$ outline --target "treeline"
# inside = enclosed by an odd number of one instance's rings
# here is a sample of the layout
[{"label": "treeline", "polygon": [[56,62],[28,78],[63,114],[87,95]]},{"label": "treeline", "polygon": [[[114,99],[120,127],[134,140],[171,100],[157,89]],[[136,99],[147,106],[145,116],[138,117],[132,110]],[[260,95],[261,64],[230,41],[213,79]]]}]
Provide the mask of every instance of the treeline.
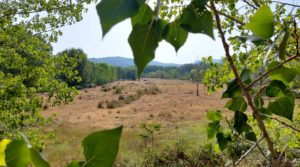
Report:
[{"label": "treeline", "polygon": [[[73,69],[73,71],[77,72],[77,78],[72,78],[70,81],[69,77],[64,74],[59,76],[59,79],[66,82],[70,86],[74,86],[78,88],[87,87],[91,87],[97,85],[101,85],[117,80],[137,80],[137,74],[136,67],[116,67],[103,63],[97,63],[89,62],[85,53],[80,49],[71,48],[73,49],[68,49],[61,52],[56,55],[57,59],[62,59],[61,62],[68,63],[61,66],[65,66],[64,67],[72,64],[76,64],[76,68]],[[185,64],[177,67],[173,66],[169,67],[155,66],[149,66],[145,68],[142,77],[151,78],[173,79],[190,80],[195,80],[195,70],[199,71],[199,74],[203,74],[205,69],[209,66],[203,62],[192,64]],[[203,75],[196,75],[198,81],[202,79]]]}]

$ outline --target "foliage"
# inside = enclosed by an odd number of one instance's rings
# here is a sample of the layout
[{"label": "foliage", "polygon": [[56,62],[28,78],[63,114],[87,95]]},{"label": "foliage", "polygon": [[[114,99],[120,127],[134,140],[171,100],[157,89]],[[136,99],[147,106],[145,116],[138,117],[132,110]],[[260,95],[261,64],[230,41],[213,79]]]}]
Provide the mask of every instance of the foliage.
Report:
[{"label": "foliage", "polygon": [[63,26],[72,24],[82,19],[82,13],[86,11],[85,4],[89,4],[93,0],[70,1],[50,0],[52,1],[27,0],[25,1],[11,0],[9,1],[0,1],[0,51],[0,110],[0,138],[8,137],[13,138],[17,137],[16,132],[22,131],[27,132],[31,129],[44,121],[40,114],[42,103],[47,100],[53,105],[70,102],[77,91],[57,78],[57,76],[65,76],[70,80],[75,79],[76,72],[70,70],[77,64],[70,64],[67,68],[65,65],[66,61],[63,61],[52,56],[52,48],[51,43],[56,41],[61,32],[58,28]]},{"label": "foliage", "polygon": [[[113,129],[105,130],[92,133],[85,137],[82,143],[84,150],[85,161],[75,161],[68,164],[68,167],[81,167],[85,166],[88,167],[99,166],[104,167],[108,167],[112,166],[117,155],[119,146],[119,142],[121,135],[122,130],[123,126]],[[27,138],[23,135],[23,139],[9,141],[5,139],[0,142],[1,157],[1,166],[18,167],[26,167],[30,165],[37,167],[50,167],[49,163],[45,160],[44,156],[35,149],[29,142]],[[2,162],[3,160],[2,158],[5,158],[5,162]]]},{"label": "foliage", "polygon": [[[228,81],[227,88],[222,97],[230,100],[225,106],[233,112],[233,118],[228,123],[232,132],[228,132],[220,128],[220,121],[212,120],[209,124],[209,137],[216,137],[219,150],[231,150],[230,145],[241,138],[251,142],[256,142],[240,159],[235,161],[233,165],[238,165],[243,158],[255,147],[259,147],[260,141],[265,140],[271,156],[270,165],[275,166],[285,164],[277,150],[266,126],[266,121],[279,121],[285,118],[293,122],[295,102],[295,96],[291,86],[300,71],[297,60],[300,56],[299,49],[299,39],[298,26],[300,9],[298,5],[276,1],[259,0],[247,1],[236,1],[192,0],[187,4],[177,1],[158,0],[155,6],[155,12],[147,12],[153,15],[152,20],[147,22],[142,19],[135,19],[128,41],[132,49],[139,77],[146,66],[155,56],[155,51],[160,41],[164,39],[172,45],[177,50],[182,46],[188,33],[199,33],[207,35],[214,40],[213,28],[215,27],[219,34],[224,48],[226,59],[221,65],[213,63],[211,57],[205,61],[212,67],[205,75],[204,83],[209,86],[209,91],[214,91],[222,87]],[[140,0],[137,6],[135,1],[127,5],[133,8],[122,7],[119,14],[126,11],[127,15],[122,16],[122,20],[135,17],[135,15],[144,16],[140,13],[145,11],[138,9],[146,3]],[[109,24],[113,26],[121,20],[112,17],[111,23],[102,18],[113,14],[99,12],[99,8],[112,7],[107,4],[98,3],[98,12],[102,24]],[[263,133],[258,141],[258,134],[252,130],[256,127]],[[256,124],[250,125],[248,120],[252,114]],[[265,103],[264,94],[270,95],[269,103]],[[169,28],[175,25],[179,30],[174,34],[173,28]],[[279,119],[272,116],[272,114],[279,115]],[[283,126],[292,127],[287,124],[283,122]],[[104,28],[104,34],[108,32]],[[266,87],[269,88],[266,94]],[[116,10],[117,6],[112,8]]]},{"label": "foliage", "polygon": [[147,167],[151,166],[156,167],[180,167],[191,166],[195,167],[212,166],[224,166],[223,158],[221,156],[214,153],[208,148],[202,147],[195,149],[189,149],[189,146],[187,142],[183,140],[179,140],[176,144],[168,146],[161,151],[159,152],[153,149],[148,149],[144,155],[143,166]]}]

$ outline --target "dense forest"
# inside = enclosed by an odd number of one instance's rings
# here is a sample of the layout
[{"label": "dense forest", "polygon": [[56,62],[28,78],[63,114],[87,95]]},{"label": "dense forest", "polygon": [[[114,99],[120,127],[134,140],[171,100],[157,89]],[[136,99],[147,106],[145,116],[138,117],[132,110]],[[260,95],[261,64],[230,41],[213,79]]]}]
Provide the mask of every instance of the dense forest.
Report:
[{"label": "dense forest", "polygon": [[[97,85],[102,85],[113,81],[120,80],[137,80],[137,71],[134,66],[130,67],[116,67],[103,63],[95,63],[88,61],[87,56],[81,49],[71,48],[73,49],[68,49],[61,52],[56,55],[56,59],[64,60],[66,63],[75,65],[72,71],[76,72],[76,80],[73,78],[70,80],[66,74],[62,74],[58,76],[60,80],[67,83],[70,87],[74,86],[79,89],[86,87],[93,87]],[[205,70],[210,66],[206,62],[202,61],[197,63],[191,64],[185,64],[178,67],[173,66],[175,67],[148,66],[144,69],[142,77],[149,78],[174,79],[189,80],[195,81],[196,77],[199,81],[204,77]],[[195,75],[195,70],[197,70],[198,75]]]}]

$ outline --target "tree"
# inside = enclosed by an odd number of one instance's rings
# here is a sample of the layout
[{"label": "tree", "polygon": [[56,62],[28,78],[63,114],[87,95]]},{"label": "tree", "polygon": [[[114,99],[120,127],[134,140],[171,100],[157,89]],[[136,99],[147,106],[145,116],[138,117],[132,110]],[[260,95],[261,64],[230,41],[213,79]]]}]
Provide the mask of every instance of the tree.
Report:
[{"label": "tree", "polygon": [[55,55],[61,57],[62,60],[60,61],[63,61],[67,64],[61,67],[63,67],[63,68],[67,67],[74,66],[74,62],[76,64],[75,68],[71,70],[78,72],[77,73],[78,79],[70,78],[72,79],[67,80],[67,76],[63,75],[62,75],[58,77],[64,81],[64,82],[68,83],[69,86],[73,86],[80,85],[82,84],[83,72],[88,60],[87,59],[87,55],[82,51],[84,50],[80,49],[70,48],[72,49],[67,49]]},{"label": "tree", "polygon": [[[266,128],[267,120],[276,121],[294,130],[293,126],[280,119],[293,120],[295,97],[290,84],[300,72],[299,67],[294,65],[299,58],[299,38],[298,27],[300,6],[294,4],[277,1],[261,0],[243,1],[233,0],[229,1],[203,0],[192,0],[188,3],[178,0],[157,0],[154,12],[144,0],[121,1],[115,0],[121,5],[115,6],[108,0],[102,0],[97,6],[104,37],[114,24],[131,17],[132,25],[132,31],[128,38],[134,57],[134,62],[137,67],[138,77],[140,77],[144,68],[155,56],[155,51],[160,41],[164,40],[173,45],[176,51],[184,44],[189,33],[202,33],[215,40],[214,27],[218,32],[224,48],[227,65],[230,71],[227,75],[233,75],[232,81],[228,82],[227,89],[223,94],[223,98],[229,98],[226,108],[233,111],[234,118],[228,123],[232,129],[231,133],[227,133],[220,129],[220,112],[211,112],[208,118],[212,121],[208,126],[209,137],[215,137],[221,150],[230,149],[230,144],[235,142],[241,138],[255,143],[247,153],[234,162],[236,166],[253,148],[258,147],[261,141],[265,140],[271,156],[269,163],[273,166],[279,166],[284,165],[282,158],[278,152],[270,135],[270,131]],[[249,122],[249,115],[245,114],[247,107],[256,122],[255,126],[260,130],[262,135],[255,133]],[[263,94],[271,98],[269,104],[264,106]],[[273,118],[273,114],[279,116],[281,119]],[[257,85],[260,80],[263,86]],[[222,75],[217,73],[213,75]],[[117,11],[112,13],[109,11]]]},{"label": "tree", "polygon": [[15,132],[26,132],[37,123],[44,122],[40,114],[42,103],[47,100],[51,104],[67,103],[71,101],[76,93],[75,89],[70,87],[64,82],[57,79],[57,76],[64,75],[70,78],[75,77],[75,73],[71,72],[72,64],[67,67],[57,58],[52,56],[52,51],[51,42],[55,41],[61,33],[58,28],[67,24],[71,24],[82,19],[81,14],[86,10],[84,5],[92,2],[91,0],[69,1],[51,0],[47,1],[43,0],[1,0],[0,3],[0,93],[0,138],[8,136],[16,137],[21,134]]}]

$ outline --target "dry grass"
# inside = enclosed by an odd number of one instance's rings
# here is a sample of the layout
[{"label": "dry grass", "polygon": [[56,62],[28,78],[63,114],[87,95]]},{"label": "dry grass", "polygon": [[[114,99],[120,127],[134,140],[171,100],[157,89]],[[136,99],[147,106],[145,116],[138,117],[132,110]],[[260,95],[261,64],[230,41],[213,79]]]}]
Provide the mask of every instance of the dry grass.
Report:
[{"label": "dry grass", "polygon": [[[199,96],[195,96],[195,84],[186,81],[170,80],[148,79],[150,80],[137,82],[131,81],[123,81],[111,83],[102,87],[89,88],[85,90],[81,90],[77,98],[70,104],[52,108],[48,108],[44,113],[45,116],[51,116],[51,113],[56,112],[57,116],[51,126],[45,129],[45,133],[55,133],[56,137],[46,142],[45,154],[51,162],[56,162],[52,166],[63,166],[71,160],[77,159],[81,157],[81,141],[85,135],[93,131],[108,128],[112,128],[121,125],[125,127],[122,135],[119,156],[120,159],[138,162],[143,155],[144,145],[142,138],[138,135],[142,132],[139,126],[142,122],[151,123],[158,123],[162,126],[160,131],[155,134],[155,147],[159,148],[163,145],[177,142],[180,138],[185,138],[197,145],[204,145],[206,140],[205,126],[206,122],[205,115],[208,110],[215,109],[222,109],[227,100],[221,100],[220,94],[208,95],[202,91]],[[125,104],[116,108],[110,109],[99,107],[100,102],[107,104],[112,101],[120,101],[124,101]],[[107,88],[122,87],[122,94],[117,94],[111,89]],[[120,95],[124,97],[124,100],[119,99]],[[202,86],[200,90],[204,90]]]}]

